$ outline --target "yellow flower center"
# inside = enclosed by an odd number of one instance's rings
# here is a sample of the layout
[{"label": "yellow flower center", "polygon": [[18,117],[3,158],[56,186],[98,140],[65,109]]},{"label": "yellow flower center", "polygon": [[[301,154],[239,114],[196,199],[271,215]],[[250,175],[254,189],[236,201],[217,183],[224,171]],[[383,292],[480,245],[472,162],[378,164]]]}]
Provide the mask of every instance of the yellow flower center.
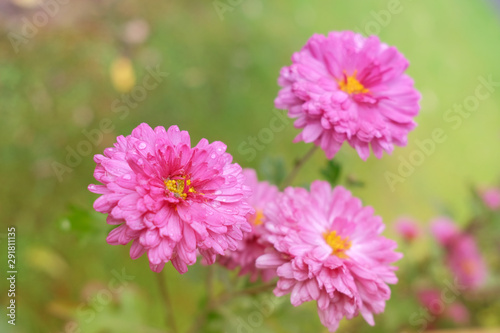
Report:
[{"label": "yellow flower center", "polygon": [[349,94],[367,93],[370,91],[366,88],[356,79],[357,71],[354,71],[353,75],[349,76],[346,75],[345,70],[343,79],[338,81],[339,87],[341,90]]},{"label": "yellow flower center", "polygon": [[256,212],[252,222],[256,226],[262,225],[263,223],[264,216],[263,211],[259,209],[260,210],[256,210]]},{"label": "yellow flower center", "polygon": [[328,231],[323,233],[323,237],[328,245],[332,248],[332,254],[342,259],[349,259],[345,252],[350,249],[352,245],[352,241],[349,241],[348,237],[343,238],[338,235],[336,231]]},{"label": "yellow flower center", "polygon": [[191,186],[191,181],[190,179],[186,179],[187,177],[185,174],[184,176],[176,177],[172,179],[166,179],[165,178],[164,183],[166,187],[170,192],[174,194],[175,197],[179,198],[186,199],[188,193],[196,193],[196,190],[192,187]]}]

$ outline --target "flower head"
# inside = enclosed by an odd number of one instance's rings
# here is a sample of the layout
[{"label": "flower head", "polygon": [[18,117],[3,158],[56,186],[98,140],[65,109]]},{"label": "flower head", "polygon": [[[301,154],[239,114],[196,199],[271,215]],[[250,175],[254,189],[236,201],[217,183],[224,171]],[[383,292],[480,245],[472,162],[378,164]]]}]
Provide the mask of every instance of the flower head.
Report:
[{"label": "flower head", "polygon": [[372,207],[363,207],[360,200],[354,197],[345,188],[338,186],[333,191],[327,182],[316,181],[312,183],[310,192],[302,188],[288,187],[266,210],[267,221],[266,226],[267,232],[266,239],[274,245],[274,252],[265,254],[257,259],[257,268],[275,268],[279,279],[274,292],[277,297],[291,293],[291,302],[295,307],[307,301],[316,300],[321,322],[332,332],[336,330],[342,317],[350,319],[361,313],[369,324],[374,325],[373,314],[382,312],[390,295],[388,284],[396,283],[395,268],[390,265],[402,256],[395,252],[396,243],[380,235],[384,228],[381,218],[373,215]]},{"label": "flower head", "polygon": [[488,208],[492,210],[496,210],[500,209],[500,189],[496,188],[490,188],[483,190],[480,194],[482,199],[484,203]]},{"label": "flower head", "polygon": [[295,127],[303,129],[294,141],[313,142],[324,150],[328,158],[333,158],[345,141],[355,148],[361,158],[366,160],[370,154],[370,146],[376,157],[381,158],[383,151],[391,153],[395,145],[404,146],[407,142],[407,135],[416,125],[413,119],[418,114],[420,94],[413,86],[413,80],[404,73],[409,63],[397,49],[380,42],[376,36],[367,37],[348,31],[331,33],[326,36],[316,34],[311,37],[303,48],[292,56],[292,65],[282,68],[278,82],[282,88],[275,101],[275,106],[280,109],[287,109],[289,117],[296,118]]},{"label": "flower head", "polygon": [[436,289],[425,289],[418,291],[417,296],[419,301],[432,315],[437,316],[441,315],[444,311],[444,307],[441,300],[441,294],[440,290]]},{"label": "flower head", "polygon": [[407,218],[399,218],[395,223],[395,228],[398,233],[402,236],[405,241],[410,242],[417,238],[419,236],[420,232],[419,226],[415,220]]},{"label": "flower head", "polygon": [[255,170],[251,169],[244,169],[243,173],[245,177],[245,184],[252,189],[252,196],[248,198],[248,202],[255,210],[255,214],[248,214],[247,219],[252,226],[252,232],[246,233],[243,240],[239,241],[238,248],[234,251],[226,251],[225,256],[220,256],[218,262],[230,269],[234,269],[240,267],[239,275],[250,274],[250,280],[255,281],[260,275],[263,281],[267,281],[276,276],[275,269],[265,269],[261,270],[256,267],[256,259],[265,253],[267,249],[271,246],[262,236],[265,232],[264,223],[267,221],[264,212],[267,206],[274,201],[279,191],[277,187],[266,182],[259,182]]},{"label": "flower head", "polygon": [[104,185],[89,185],[89,191],[102,195],[94,202],[94,209],[99,212],[108,214],[107,223],[118,226],[109,233],[107,241],[111,245],[126,244],[133,241],[129,254],[134,260],[147,252],[151,270],[160,272],[169,260],[180,273],[187,272],[187,266],[195,264],[198,250],[207,263],[213,263],[217,254],[223,254],[226,249],[235,250],[239,242],[243,237],[243,233],[252,230],[245,217],[254,211],[245,199],[251,194],[251,189],[244,185],[244,177],[238,164],[232,163],[232,156],[225,152],[226,146],[221,142],[208,143],[207,139],[202,139],[195,147],[191,147],[189,132],[179,130],[178,126],[172,126],[167,130],[160,126],[153,129],[146,124],[141,124],[127,137],[119,136],[113,147],[105,149],[104,155],[95,155],[94,159],[97,165],[93,176]]},{"label": "flower head", "polygon": [[470,235],[459,230],[455,223],[451,219],[445,218],[437,218],[431,222],[431,230],[440,245],[444,247],[446,257],[445,261],[452,272],[457,278],[458,282],[466,288],[476,288],[483,284],[487,275],[487,271],[485,263],[480,253],[474,238]]},{"label": "flower head", "polygon": [[485,282],[487,275],[486,265],[474,239],[471,235],[462,234],[456,238],[447,248],[446,261],[450,269],[457,278],[459,283],[467,288],[474,289],[480,287]]},{"label": "flower head", "polygon": [[431,221],[431,231],[434,236],[440,245],[445,246],[449,245],[460,233],[460,232],[454,221],[446,217],[440,217]]},{"label": "flower head", "polygon": [[468,309],[464,304],[459,302],[455,302],[449,306],[446,312],[446,316],[454,322],[458,324],[468,324],[470,321],[470,313]]}]

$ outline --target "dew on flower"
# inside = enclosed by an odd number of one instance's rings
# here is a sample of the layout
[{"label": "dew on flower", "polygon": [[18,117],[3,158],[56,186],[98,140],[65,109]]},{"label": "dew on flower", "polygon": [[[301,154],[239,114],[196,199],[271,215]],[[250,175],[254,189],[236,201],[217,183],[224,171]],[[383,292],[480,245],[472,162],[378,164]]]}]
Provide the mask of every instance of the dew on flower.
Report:
[{"label": "dew on flower", "polygon": [[[208,263],[214,263],[217,254],[224,254],[225,250],[235,250],[235,242],[242,239],[242,233],[234,230],[250,231],[252,226],[243,218],[254,210],[244,199],[250,194],[249,188],[244,188],[242,178],[237,176],[241,171],[230,164],[226,158],[218,159],[213,166],[213,173],[207,173],[202,169],[191,169],[193,163],[204,163],[203,154],[195,155],[189,144],[187,132],[180,132],[177,126],[172,126],[166,131],[162,126],[153,129],[146,124],[141,124],[128,137],[119,137],[115,150],[106,150],[104,155],[95,155],[97,164],[94,176],[104,185],[90,185],[88,190],[102,195],[94,202],[94,208],[101,213],[108,214],[108,221],[117,226],[106,238],[111,245],[126,244],[134,240],[134,251],[130,251],[133,260],[147,252],[151,270],[159,272],[168,261],[181,273],[185,273],[188,267],[196,262],[197,252],[201,253]],[[219,150],[220,144],[216,143],[207,145],[202,143],[201,147],[196,147],[215,157],[228,153]],[[205,185],[212,180],[219,184],[219,189],[209,196],[205,195]],[[162,145],[152,144],[146,157],[143,152],[147,147],[147,142],[162,142]],[[168,136],[177,139],[177,144],[163,144]],[[216,238],[220,244],[216,247],[210,246],[212,238]],[[233,208],[224,206],[230,196]],[[132,191],[130,183],[133,179],[135,183]],[[190,155],[180,157],[180,152]],[[231,209],[232,214],[227,214],[226,209]]]}]

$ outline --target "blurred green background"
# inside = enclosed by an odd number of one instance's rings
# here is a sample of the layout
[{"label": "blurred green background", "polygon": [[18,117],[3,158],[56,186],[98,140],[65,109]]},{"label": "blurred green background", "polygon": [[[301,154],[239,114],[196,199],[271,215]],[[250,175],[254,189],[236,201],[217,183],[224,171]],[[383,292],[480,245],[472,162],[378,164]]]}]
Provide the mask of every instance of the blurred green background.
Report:
[{"label": "blurred green background", "polygon": [[[163,332],[163,311],[152,273],[145,257],[131,261],[127,248],[107,245],[104,238],[111,228],[105,224],[105,216],[91,211],[92,203],[98,196],[87,191],[87,185],[93,182],[94,156],[113,144],[117,135],[128,135],[140,122],[167,127],[174,124],[190,132],[193,143],[204,137],[225,142],[235,161],[246,167],[257,168],[262,178],[272,177],[273,167],[283,162],[288,168],[310,148],[304,143],[291,143],[297,132],[290,123],[250,161],[237,147],[271,123],[279,70],[313,33],[326,33],[333,30],[355,30],[364,34],[377,33],[384,42],[396,46],[411,61],[409,72],[423,96],[417,129],[409,135],[409,145],[379,160],[372,156],[364,163],[351,148],[345,145],[336,158],[343,166],[343,176],[366,184],[350,188],[389,223],[386,235],[394,237],[391,222],[400,215],[413,216],[425,226],[434,215],[450,214],[462,225],[469,217],[470,185],[489,185],[498,181],[500,156],[496,151],[500,140],[500,91],[495,91],[455,127],[444,119],[446,111],[474,94],[480,76],[500,82],[500,28],[498,11],[489,1],[401,0],[398,14],[379,15],[393,1],[375,0],[370,2],[321,0],[301,1],[224,0],[220,1],[45,1],[53,6],[40,7],[36,0],[0,1],[0,176],[1,261],[6,264],[6,235],[8,225],[17,227],[18,307],[16,329],[6,323],[5,316],[0,322],[0,332]],[[189,326],[198,307],[203,305],[204,269],[195,265],[182,277],[167,265],[170,287],[182,331]],[[312,303],[295,310],[286,297],[254,332],[324,332]],[[435,128],[442,128],[447,138],[407,177],[392,189],[387,181],[387,172],[397,174],[402,160],[419,148],[416,141],[428,139]],[[388,302],[387,314],[377,316],[374,329],[358,320],[354,331],[389,332],[408,326],[408,316],[415,309],[398,307],[397,297]],[[206,332],[237,332],[239,318],[246,318],[258,307],[245,297],[213,316],[213,327]],[[63,173],[54,171],[55,162],[67,166],[68,149],[78,149],[87,138],[82,131],[99,130],[101,119],[109,119],[114,130],[103,133],[102,140]],[[140,101],[126,108],[121,100],[148,75],[148,68],[157,68],[168,75]],[[320,169],[327,163],[323,153],[318,151],[296,178],[296,186],[321,178]],[[120,292],[110,292],[109,282],[122,270],[132,277]],[[2,308],[7,305],[5,278],[0,281]],[[419,249],[402,261],[418,260]],[[221,278],[229,277],[220,269]]]}]

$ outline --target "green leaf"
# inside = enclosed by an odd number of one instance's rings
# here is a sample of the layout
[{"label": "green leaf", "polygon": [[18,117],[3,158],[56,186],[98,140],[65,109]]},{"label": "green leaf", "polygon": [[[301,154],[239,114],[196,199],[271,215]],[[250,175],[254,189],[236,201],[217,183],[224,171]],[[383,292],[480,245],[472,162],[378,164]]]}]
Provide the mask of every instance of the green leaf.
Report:
[{"label": "green leaf", "polygon": [[321,173],[328,182],[333,186],[337,185],[339,182],[340,177],[342,168],[340,164],[334,160],[329,160],[325,168],[321,170]]},{"label": "green leaf", "polygon": [[70,205],[66,214],[57,222],[59,227],[62,231],[71,232],[80,237],[93,237],[100,233],[105,233],[110,228],[105,222],[105,215],[96,212],[90,208],[87,209],[73,205]]}]

